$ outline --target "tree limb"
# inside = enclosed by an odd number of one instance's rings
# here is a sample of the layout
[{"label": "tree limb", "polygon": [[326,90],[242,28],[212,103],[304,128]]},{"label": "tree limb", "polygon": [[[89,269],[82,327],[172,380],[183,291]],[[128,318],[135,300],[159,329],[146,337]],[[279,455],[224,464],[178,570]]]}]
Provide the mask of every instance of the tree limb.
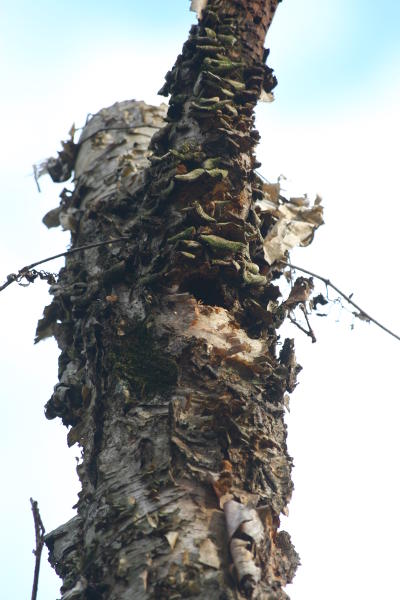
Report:
[{"label": "tree limb", "polygon": [[[30,270],[37,266],[68,255],[84,250],[105,245],[129,240],[130,238],[126,236],[122,237],[80,246],[64,252],[43,259],[21,268],[16,274],[12,273],[8,275],[6,280],[0,287],[0,292],[16,281],[18,282],[24,277],[29,274]],[[334,290],[350,304],[356,308],[359,312],[356,316],[363,319],[372,322],[387,333],[400,341],[400,337],[381,323],[368,314],[347,295],[343,292],[327,278],[313,272],[307,269],[280,260],[283,265],[295,270],[297,270],[312,276],[321,281],[328,287],[330,287]],[[298,324],[291,320],[294,324]],[[315,340],[314,334],[312,338]]]},{"label": "tree limb", "polygon": [[4,290],[8,286],[16,281],[18,282],[24,277],[26,277],[33,268],[37,266],[64,256],[67,256],[82,250],[93,248],[122,241],[126,241],[131,238],[125,236],[120,238],[110,239],[105,241],[93,243],[77,247],[69,250],[46,258],[35,262],[31,264],[21,268],[16,274],[14,273],[9,274],[5,283],[0,286],[0,292]]},{"label": "tree limb", "polygon": [[389,334],[398,340],[400,340],[400,336],[399,336],[387,328],[378,321],[369,315],[348,296],[343,292],[335,285],[328,279],[311,271],[295,265],[281,261],[280,262],[291,269],[294,269],[300,271],[318,279],[324,283],[328,287],[330,287],[334,290],[350,304],[356,308],[360,313],[355,315],[355,316],[372,322]]},{"label": "tree limb", "polygon": [[312,343],[316,342],[316,339],[314,334],[311,328],[308,329],[310,330],[305,329],[296,319],[289,314],[288,313],[288,317],[291,323],[294,325],[304,333],[308,336],[311,337]]}]

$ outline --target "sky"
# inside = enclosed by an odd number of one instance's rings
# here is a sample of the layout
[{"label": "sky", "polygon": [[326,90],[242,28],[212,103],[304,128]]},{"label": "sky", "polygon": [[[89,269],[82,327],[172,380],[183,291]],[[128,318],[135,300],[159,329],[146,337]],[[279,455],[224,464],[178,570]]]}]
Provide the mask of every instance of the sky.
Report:
[{"label": "sky", "polygon": [[[257,125],[262,137],[258,152],[261,173],[271,181],[283,173],[288,191],[322,194],[326,224],[317,231],[313,245],[293,252],[292,262],[330,279],[368,312],[400,335],[397,264],[399,216],[398,158],[400,82],[400,3],[396,0],[336,0],[285,0],[280,4],[266,43],[279,82],[273,103],[257,107]],[[318,340],[316,345],[289,324],[281,333],[296,338],[297,358],[303,367],[287,418],[289,451],[294,457],[295,492],[283,525],[290,533],[303,562],[292,585],[287,590],[292,600],[316,600],[400,598],[396,539],[400,534],[399,433],[400,412],[397,379],[399,342],[374,326],[355,319],[351,310],[333,302],[326,317],[311,321]],[[0,5],[0,79],[2,83],[0,170],[2,216],[0,226],[0,280],[23,265],[66,249],[68,233],[44,228],[40,218],[57,204],[62,187],[43,178],[39,195],[32,176],[32,165],[55,153],[73,122],[80,127],[88,115],[119,100],[133,98],[159,104],[158,92],[195,19],[187,0],[130,0],[67,2],[4,0]],[[37,499],[47,532],[72,517],[78,486],[75,470],[77,450],[66,448],[66,429],[57,421],[47,421],[42,410],[57,380],[57,347],[53,339],[33,346],[35,326],[50,298],[45,283],[38,282],[26,289],[13,285],[0,294],[0,363],[2,412],[0,443],[2,466],[0,573],[4,599],[30,598],[34,561],[34,534],[29,498]],[[44,552],[38,600],[56,600],[60,582],[48,565]],[[48,267],[56,271],[61,261]]]}]

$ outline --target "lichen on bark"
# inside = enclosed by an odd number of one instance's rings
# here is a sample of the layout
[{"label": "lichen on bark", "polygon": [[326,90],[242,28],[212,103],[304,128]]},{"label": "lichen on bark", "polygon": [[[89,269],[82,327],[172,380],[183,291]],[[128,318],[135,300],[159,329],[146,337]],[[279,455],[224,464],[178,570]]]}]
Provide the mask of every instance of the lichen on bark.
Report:
[{"label": "lichen on bark", "polygon": [[277,329],[283,318],[273,306],[281,291],[273,282],[282,270],[266,261],[263,244],[272,220],[257,208],[256,201],[264,196],[262,183],[256,174],[254,148],[260,136],[255,130],[253,109],[263,89],[268,94],[277,82],[265,63],[264,38],[278,2],[255,0],[208,0],[161,92],[171,95],[165,125],[162,121],[166,111],[132,101],[105,109],[89,121],[72,153],[74,162],[56,173],[75,172],[74,192],[63,194],[56,218],[71,231],[73,247],[126,235],[130,240],[69,255],[57,284],[52,287],[53,299],[38,327],[38,339],[54,334],[61,348],[59,381],[45,411],[49,418],[60,417],[69,428],[68,441],[83,448],[78,472],[82,485],[75,519],[46,536],[51,562],[63,579],[62,599],[97,599],[244,598],[280,600],[287,597],[283,588],[292,578],[299,559],[286,533],[279,531],[279,515],[286,510],[292,490],[284,420],[285,392],[294,390],[297,367],[291,341],[286,341],[279,355]]}]

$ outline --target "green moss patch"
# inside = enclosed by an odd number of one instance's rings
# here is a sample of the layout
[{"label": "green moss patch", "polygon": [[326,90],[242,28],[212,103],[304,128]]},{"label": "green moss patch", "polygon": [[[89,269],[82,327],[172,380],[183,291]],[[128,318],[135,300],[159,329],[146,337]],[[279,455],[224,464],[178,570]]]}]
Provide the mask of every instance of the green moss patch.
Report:
[{"label": "green moss patch", "polygon": [[128,382],[136,392],[152,396],[158,393],[165,393],[177,383],[177,363],[164,353],[159,343],[146,323],[142,322],[127,331],[125,335],[120,337],[114,346],[115,350],[111,354],[112,368],[117,374]]}]

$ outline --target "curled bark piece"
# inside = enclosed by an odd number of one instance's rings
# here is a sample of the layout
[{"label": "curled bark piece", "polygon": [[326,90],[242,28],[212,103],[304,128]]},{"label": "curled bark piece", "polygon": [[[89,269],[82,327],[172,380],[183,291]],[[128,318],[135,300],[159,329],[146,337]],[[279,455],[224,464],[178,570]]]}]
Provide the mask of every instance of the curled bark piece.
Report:
[{"label": "curled bark piece", "polygon": [[257,556],[257,548],[263,541],[265,537],[265,531],[257,512],[254,508],[249,508],[234,500],[228,500],[223,507],[225,515],[229,542],[230,551],[235,568],[238,580],[239,588],[244,589],[248,592],[254,590],[261,578],[261,568],[256,564]]},{"label": "curled bark piece", "polygon": [[224,504],[224,509],[229,539],[232,539],[239,530],[244,533],[245,533],[257,543],[259,543],[263,538],[263,528],[259,517],[256,510],[253,508],[249,508],[234,500],[230,500]]}]

